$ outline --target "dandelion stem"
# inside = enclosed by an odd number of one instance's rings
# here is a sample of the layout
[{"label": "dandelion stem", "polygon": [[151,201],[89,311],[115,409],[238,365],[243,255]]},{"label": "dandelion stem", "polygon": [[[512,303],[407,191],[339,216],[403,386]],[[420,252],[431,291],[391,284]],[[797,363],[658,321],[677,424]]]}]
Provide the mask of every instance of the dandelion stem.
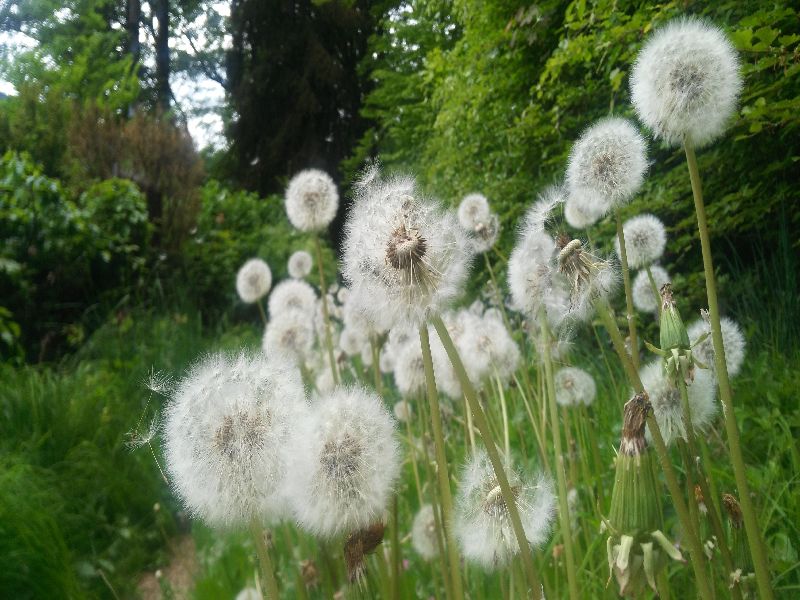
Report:
[{"label": "dandelion stem", "polygon": [[400,595],[400,566],[401,558],[400,551],[398,509],[398,496],[395,494],[392,501],[392,509],[391,552],[392,560],[391,583],[391,596],[393,600],[397,600]]},{"label": "dandelion stem", "polygon": [[325,328],[325,343],[334,383],[338,384],[340,380],[338,369],[334,355],[332,339],[329,309],[327,302],[327,288],[325,280],[321,245],[319,236],[315,236],[315,248],[316,252],[319,277],[320,293],[322,302],[323,316]]},{"label": "dandelion stem", "polygon": [[428,399],[431,412],[431,422],[436,455],[436,465],[440,494],[440,501],[442,512],[443,530],[449,561],[452,590],[454,600],[463,600],[463,591],[460,573],[459,557],[453,534],[454,519],[453,514],[453,501],[450,486],[448,467],[446,456],[439,403],[433,368],[429,337],[427,326],[423,324],[419,330]]},{"label": "dandelion stem", "polygon": [[716,375],[724,410],[723,411],[730,455],[739,496],[750,551],[753,561],[759,594],[762,600],[771,600],[773,596],[764,544],[752,502],[740,445],[739,434],[733,403],[732,392],[729,379],[721,330],[715,275],[701,181],[695,151],[690,141],[685,138],[684,143],[700,236],[710,320]]},{"label": "dandelion stem", "polygon": [[628,324],[631,350],[631,356],[634,368],[639,369],[639,356],[638,341],[633,302],[632,289],[627,258],[627,251],[626,247],[623,227],[619,211],[615,211],[617,234],[620,246],[620,254],[626,302],[626,316]]},{"label": "dandelion stem", "polygon": [[256,548],[260,563],[262,575],[265,585],[265,590],[266,600],[278,600],[279,594],[271,560],[265,537],[265,531],[255,518],[251,522],[250,528],[256,545]]},{"label": "dandelion stem", "polygon": [[655,297],[657,310],[656,313],[657,318],[660,320],[661,311],[660,292],[654,277],[652,273],[651,265],[646,266],[646,271],[650,285]]},{"label": "dandelion stem", "polygon": [[256,306],[257,305],[262,322],[265,327],[268,323],[261,299],[260,299],[255,302]]},{"label": "dandelion stem", "polygon": [[550,414],[552,436],[555,453],[555,465],[558,488],[559,514],[567,571],[567,579],[570,598],[576,600],[579,596],[568,504],[568,494],[561,437],[556,400],[554,373],[551,352],[551,335],[546,314],[541,310],[539,318],[542,341],[546,391]]},{"label": "dandelion stem", "polygon": [[526,537],[514,496],[505,471],[505,467],[498,452],[496,444],[491,434],[486,416],[478,401],[475,390],[467,374],[462,361],[445,325],[440,316],[434,316],[432,322],[454,368],[482,439],[501,490],[518,543],[529,586],[535,597],[539,597],[541,592],[541,585],[534,566],[531,549]]},{"label": "dandelion stem", "polygon": [[372,363],[374,376],[374,380],[376,391],[379,395],[383,396],[383,381],[381,372],[379,359],[380,353],[375,335],[370,335],[370,342],[372,358]]},{"label": "dandelion stem", "polygon": [[[647,424],[652,436],[658,457],[665,476],[666,483],[681,524],[688,538],[695,577],[700,596],[705,600],[709,600],[713,598],[706,574],[705,558],[700,540],[694,527],[686,504],[681,493],[680,487],[664,441],[657,422],[650,410],[647,417]],[[646,393],[638,373],[634,367],[625,349],[620,332],[611,314],[607,302],[601,301],[595,304],[596,309],[606,327],[632,386],[637,393]]]},{"label": "dandelion stem", "polygon": [[[678,383],[681,398],[683,423],[687,436],[687,453],[690,459],[687,463],[687,477],[693,467],[697,474],[697,478],[704,501],[708,510],[708,515],[723,561],[727,573],[733,573],[735,569],[731,553],[726,540],[726,536],[722,526],[721,519],[706,477],[701,465],[695,461],[698,456],[697,442],[692,425],[687,386],[683,378],[679,376]],[[740,600],[742,597],[739,585],[733,587],[731,593],[734,599]],[[693,489],[689,488],[690,500],[694,497]]]}]

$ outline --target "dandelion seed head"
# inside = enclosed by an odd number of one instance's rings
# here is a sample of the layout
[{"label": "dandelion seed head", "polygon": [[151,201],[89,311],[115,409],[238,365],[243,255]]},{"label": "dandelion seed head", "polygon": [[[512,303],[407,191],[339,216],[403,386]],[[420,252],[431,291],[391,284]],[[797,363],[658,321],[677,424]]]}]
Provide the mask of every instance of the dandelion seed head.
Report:
[{"label": "dandelion seed head", "polygon": [[262,349],[267,355],[282,356],[289,358],[297,364],[305,364],[311,359],[315,335],[312,324],[304,313],[298,310],[287,310],[273,317],[266,326],[262,341]]},{"label": "dandelion seed head", "polygon": [[407,344],[397,354],[394,366],[394,379],[397,389],[404,398],[421,395],[425,388],[425,376],[422,352],[419,344]]},{"label": "dandelion seed head", "polygon": [[463,229],[470,231],[475,229],[480,223],[484,223],[489,217],[491,213],[490,207],[487,198],[483,195],[479,193],[473,193],[465,196],[460,202],[457,213],[459,223]]},{"label": "dandelion seed head", "polygon": [[597,194],[606,199],[610,206],[617,206],[628,202],[641,187],[647,167],[646,144],[644,139],[633,124],[626,119],[611,117],[600,120],[588,128],[573,146],[570,154],[566,175],[566,183],[570,192],[581,193],[581,190],[588,190]]},{"label": "dandelion seed head", "polygon": [[518,368],[521,356],[519,349],[502,321],[494,318],[474,317],[471,325],[466,328],[458,346],[465,367],[471,379],[480,380],[487,377],[498,376],[502,382],[506,382]]},{"label": "dandelion seed head", "polygon": [[[459,488],[455,520],[455,533],[465,558],[489,570],[505,567],[520,550],[511,523],[506,504],[490,462],[484,451],[480,451],[470,459],[463,474]],[[516,501],[527,540],[535,548],[544,544],[549,534],[555,512],[555,498],[552,482],[543,475],[523,476],[512,469],[506,467],[506,473]]]},{"label": "dandelion seed head", "polygon": [[679,146],[686,136],[697,148],[712,142],[723,134],[735,109],[742,86],[738,56],[731,42],[722,30],[698,18],[687,17],[672,21],[661,27],[650,37],[637,57],[631,73],[631,99],[641,121],[669,146]]},{"label": "dandelion seed head", "polygon": [[281,517],[285,507],[281,493],[286,477],[285,455],[290,434],[306,410],[303,387],[298,370],[289,364],[262,354],[251,355],[244,353],[233,355],[219,353],[207,356],[192,367],[187,375],[179,381],[166,408],[164,420],[164,449],[167,468],[174,489],[192,514],[215,526],[235,526],[248,523],[252,518],[267,520]]},{"label": "dandelion seed head", "polygon": [[285,207],[290,223],[298,230],[308,232],[316,232],[325,229],[335,217],[338,208],[339,196],[335,183],[327,173],[316,169],[308,169],[297,173],[291,180],[287,188],[285,198]]},{"label": "dandelion seed head", "polygon": [[[746,353],[746,342],[743,332],[737,323],[728,317],[721,317],[720,322],[726,361],[726,366],[730,377],[735,377],[740,371],[743,365]],[[694,356],[710,369],[715,374],[714,352],[709,323],[701,319],[691,324],[687,329]],[[698,338],[707,333],[707,337],[697,345]]]},{"label": "dandelion seed head", "polygon": [[283,281],[276,285],[269,297],[268,305],[270,318],[274,318],[288,311],[298,311],[308,316],[313,315],[316,309],[317,295],[313,288],[305,281],[297,279],[290,279]]},{"label": "dandelion seed head", "polygon": [[412,405],[406,400],[402,400],[395,403],[393,407],[393,412],[395,417],[397,421],[405,423],[409,421],[413,413]]},{"label": "dandelion seed head", "polygon": [[[648,394],[652,409],[665,442],[668,446],[678,438],[686,439],[686,432],[683,425],[680,392],[667,377],[664,371],[663,361],[657,360],[644,366],[640,371],[640,377],[643,385]],[[702,369],[695,369],[694,381],[687,385],[687,389],[692,422],[695,430],[703,432],[713,420],[717,410],[713,380],[709,372]],[[647,433],[648,442],[652,441],[648,428]]]},{"label": "dandelion seed head", "polygon": [[429,561],[435,558],[439,553],[436,529],[436,524],[433,505],[425,504],[420,509],[415,516],[412,524],[411,537],[412,545],[415,551],[424,559]]},{"label": "dandelion seed head", "polygon": [[312,256],[306,251],[301,250],[293,253],[289,258],[287,266],[290,277],[297,279],[304,279],[310,274],[313,264]]},{"label": "dandelion seed head", "polygon": [[564,203],[564,215],[565,219],[570,226],[576,229],[585,229],[593,225],[609,212],[611,205],[609,201],[601,194],[593,190],[585,188],[572,189]]},{"label": "dandelion seed head", "polygon": [[242,301],[246,303],[254,303],[258,301],[266,295],[270,288],[272,283],[272,277],[270,268],[263,260],[256,258],[247,260],[242,267],[238,271],[236,279],[236,286],[237,292]]},{"label": "dandelion seed head", "polygon": [[[632,218],[625,222],[623,227],[628,265],[633,269],[639,269],[658,261],[663,254],[666,246],[666,230],[662,222],[652,214],[643,214]],[[621,257],[619,240],[615,238],[615,247],[617,256]]]},{"label": "dandelion seed head", "polygon": [[470,258],[467,237],[458,225],[454,214],[443,210],[439,204],[420,196],[413,179],[405,177],[386,179],[375,178],[359,188],[347,222],[343,262],[343,273],[351,288],[365,295],[364,310],[376,316],[375,321],[388,318],[390,323],[405,322],[415,326],[425,321],[428,316],[439,313],[462,292]]},{"label": "dandelion seed head", "polygon": [[378,396],[359,386],[340,387],[317,401],[309,414],[298,429],[289,465],[294,476],[287,481],[287,493],[298,523],[313,534],[327,538],[333,537],[363,528],[381,519],[399,471],[400,463],[399,447],[395,437],[393,420]]},{"label": "dandelion seed head", "polygon": [[640,270],[635,277],[632,286],[632,294],[634,307],[643,312],[656,314],[662,298],[657,293],[665,283],[669,283],[671,280],[666,270],[660,266],[654,264],[649,268],[656,286],[656,290],[653,289],[650,279],[646,270]]},{"label": "dandelion seed head", "polygon": [[576,367],[565,367],[557,371],[554,378],[555,380],[556,400],[559,405],[564,406],[592,405],[596,396],[596,385],[592,376],[584,370]]}]

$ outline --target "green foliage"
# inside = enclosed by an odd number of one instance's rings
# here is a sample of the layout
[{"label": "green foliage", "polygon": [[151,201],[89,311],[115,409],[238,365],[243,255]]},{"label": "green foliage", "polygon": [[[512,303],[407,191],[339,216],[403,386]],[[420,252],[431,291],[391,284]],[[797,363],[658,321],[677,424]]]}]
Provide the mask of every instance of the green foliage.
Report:
[{"label": "green foliage", "polygon": [[[195,233],[186,244],[184,254],[186,280],[191,283],[193,296],[202,299],[203,306],[213,311],[226,310],[236,302],[235,279],[237,271],[247,259],[258,256],[270,265],[274,282],[287,277],[287,261],[292,252],[302,249],[310,251],[316,262],[312,236],[295,231],[288,225],[282,197],[274,195],[262,198],[256,194],[243,191],[232,191],[212,180],[201,189],[201,208]],[[325,258],[328,274],[334,273],[336,269],[332,254],[327,250]]]},{"label": "green foliage", "polygon": [[[513,225],[542,189],[562,178],[569,149],[582,130],[598,118],[611,114],[633,117],[628,90],[629,70],[648,33],[668,20],[689,13],[700,14],[727,30],[740,51],[745,81],[740,108],[725,138],[699,155],[713,237],[747,249],[755,236],[770,238],[770,227],[782,214],[788,222],[789,239],[798,240],[800,213],[790,210],[797,198],[791,182],[799,178],[800,82],[798,52],[800,33],[794,11],[784,6],[752,3],[617,2],[613,0],[479,3],[466,0],[454,3],[456,40],[426,35],[428,24],[423,18],[401,21],[402,27],[386,28],[374,48],[389,48],[371,72],[376,84],[365,103],[365,113],[378,122],[355,155],[349,172],[355,172],[369,149],[382,155],[387,168],[414,171],[431,191],[453,205],[467,192],[480,191],[487,195],[506,226],[499,243],[505,255],[513,243]],[[670,234],[666,263],[675,270],[699,275],[700,254],[687,170],[681,153],[651,143],[651,168],[642,194],[624,211],[624,217],[648,210],[667,223]],[[590,232],[593,238],[610,239],[614,224],[607,219]],[[406,40],[421,42],[409,53]],[[754,256],[742,256],[746,264],[752,264]]]},{"label": "green foliage", "polygon": [[30,353],[38,342],[40,358],[46,351],[49,344],[72,333],[80,341],[81,313],[90,302],[97,302],[107,290],[130,287],[135,284],[143,268],[149,234],[146,203],[136,186],[127,181],[111,180],[93,185],[76,200],[55,180],[48,177],[25,155],[8,153],[0,159],[0,236],[4,241],[0,254],[4,267],[0,272],[0,287],[6,308],[16,322],[24,324],[21,334],[23,344]]}]

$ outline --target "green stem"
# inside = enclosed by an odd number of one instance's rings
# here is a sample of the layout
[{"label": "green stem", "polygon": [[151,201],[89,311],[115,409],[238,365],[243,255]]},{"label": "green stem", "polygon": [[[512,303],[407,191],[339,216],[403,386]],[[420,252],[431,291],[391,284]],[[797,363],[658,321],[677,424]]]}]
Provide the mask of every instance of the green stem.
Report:
[{"label": "green stem", "polygon": [[771,600],[773,595],[764,543],[751,498],[740,444],[739,433],[733,403],[732,392],[729,379],[721,330],[717,291],[705,208],[702,191],[702,186],[696,156],[691,142],[685,138],[684,146],[690,177],[701,243],[714,353],[715,369],[724,410],[723,411],[730,455],[742,510],[747,538],[754,566],[759,594],[762,600]]},{"label": "green stem", "polygon": [[[681,398],[683,423],[687,436],[688,453],[691,458],[691,464],[687,464],[687,473],[694,468],[709,518],[722,558],[726,573],[733,573],[735,569],[732,556],[726,540],[726,535],[723,529],[720,515],[714,502],[715,497],[712,493],[701,464],[694,461],[699,457],[697,443],[691,420],[691,412],[686,383],[682,377],[678,377],[678,386]],[[731,591],[734,600],[741,600],[742,596],[740,587],[736,584]],[[694,497],[693,490],[690,490],[690,498]]]},{"label": "green stem", "polygon": [[627,319],[629,332],[631,351],[631,355],[634,367],[638,370],[639,366],[639,354],[638,341],[633,302],[631,281],[627,258],[627,251],[625,243],[624,232],[619,211],[616,211],[616,219],[617,235],[620,246],[620,254],[626,302]]},{"label": "green stem", "polygon": [[551,353],[551,336],[546,315],[543,310],[539,317],[540,328],[541,332],[547,397],[549,406],[552,436],[555,453],[555,467],[557,475],[559,510],[559,517],[562,533],[567,570],[567,578],[570,599],[575,600],[579,597],[568,505],[568,494],[562,449],[562,443],[557,408],[554,375]]},{"label": "green stem", "polygon": [[652,273],[650,265],[646,266],[646,271],[651,288],[654,295],[657,310],[656,311],[656,315],[659,323],[660,321],[661,309],[660,292],[658,288],[657,284]]},{"label": "green stem", "polygon": [[519,546],[529,586],[535,597],[540,597],[541,591],[541,585],[534,566],[532,554],[519,514],[518,508],[506,474],[505,467],[497,450],[496,444],[491,434],[486,416],[478,401],[474,388],[467,374],[462,361],[445,325],[440,317],[436,316],[431,320],[455,370],[477,427],[479,431],[499,485]]},{"label": "green stem", "polygon": [[392,547],[391,552],[392,560],[391,583],[391,596],[393,600],[397,600],[400,595],[400,568],[401,558],[400,551],[398,509],[398,499],[395,493],[392,503],[392,520],[391,543]]},{"label": "green stem", "polygon": [[[670,494],[681,524],[688,538],[696,582],[701,597],[705,600],[711,600],[713,596],[710,589],[706,573],[705,557],[702,550],[702,545],[693,527],[687,506],[683,499],[676,475],[656,419],[650,410],[647,419],[647,424],[652,436],[658,457],[664,473],[668,489]],[[597,302],[595,306],[608,331],[615,349],[622,363],[631,384],[637,393],[646,393],[638,373],[625,349],[620,332],[610,314],[607,303]]]},{"label": "green stem", "polygon": [[261,299],[257,300],[255,304],[257,305],[262,322],[265,327],[267,326],[268,322],[262,303]]},{"label": "green stem", "polygon": [[378,395],[383,396],[383,380],[380,368],[380,352],[375,335],[370,335],[370,341],[375,388]]},{"label": "green stem", "polygon": [[273,568],[265,538],[263,529],[255,518],[251,522],[250,527],[256,546],[261,568],[262,576],[265,586],[265,600],[277,600],[279,596],[277,584],[274,573]]},{"label": "green stem", "polygon": [[431,421],[436,457],[436,470],[438,478],[445,544],[448,553],[452,591],[454,600],[463,600],[463,591],[460,570],[459,558],[454,535],[453,501],[451,492],[440,410],[431,354],[429,336],[427,327],[424,323],[419,330],[428,399],[431,412]]},{"label": "green stem", "polygon": [[334,355],[329,310],[327,302],[327,289],[324,272],[321,244],[318,236],[314,236],[319,278],[320,294],[321,296],[325,329],[325,342],[330,366],[335,385],[338,384],[340,380],[338,369]]}]

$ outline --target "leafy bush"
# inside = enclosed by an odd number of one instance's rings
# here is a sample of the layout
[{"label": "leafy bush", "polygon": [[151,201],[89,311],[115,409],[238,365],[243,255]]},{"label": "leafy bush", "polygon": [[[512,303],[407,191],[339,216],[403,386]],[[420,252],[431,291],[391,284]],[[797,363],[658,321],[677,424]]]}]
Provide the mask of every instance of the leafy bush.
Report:
[{"label": "leafy bush", "polygon": [[25,155],[7,153],[0,161],[0,236],[4,241],[0,256],[4,268],[0,269],[0,293],[12,320],[23,324],[20,338],[30,357],[45,358],[51,349],[66,340],[78,342],[83,339],[84,312],[98,301],[102,302],[104,293],[136,285],[144,267],[149,234],[146,202],[134,184],[123,180],[109,180],[92,185],[76,200],[55,180],[43,175],[40,169]]}]

